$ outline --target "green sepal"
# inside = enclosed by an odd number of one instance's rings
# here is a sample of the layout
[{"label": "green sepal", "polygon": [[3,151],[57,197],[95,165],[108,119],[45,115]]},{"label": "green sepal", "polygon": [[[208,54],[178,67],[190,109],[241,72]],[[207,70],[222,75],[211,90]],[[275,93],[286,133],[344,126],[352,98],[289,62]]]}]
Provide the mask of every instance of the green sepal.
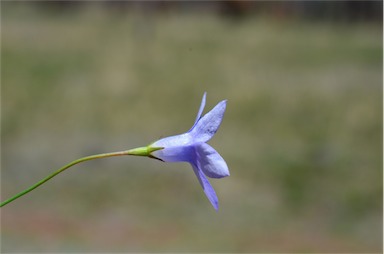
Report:
[{"label": "green sepal", "polygon": [[153,158],[153,154],[152,156],[151,153],[158,150],[164,149],[164,147],[153,147],[149,145],[150,146],[135,148],[127,151],[128,156],[129,155],[142,156],[146,156],[152,158]]}]

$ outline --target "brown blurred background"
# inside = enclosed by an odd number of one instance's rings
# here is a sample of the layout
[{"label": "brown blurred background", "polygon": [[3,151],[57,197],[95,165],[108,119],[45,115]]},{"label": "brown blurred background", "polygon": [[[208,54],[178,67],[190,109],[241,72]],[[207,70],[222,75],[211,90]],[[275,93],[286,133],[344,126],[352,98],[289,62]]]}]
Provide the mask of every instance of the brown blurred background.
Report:
[{"label": "brown blurred background", "polygon": [[159,138],[187,131],[192,125],[204,91],[208,92],[206,112],[222,99],[228,99],[227,111],[220,130],[210,142],[228,162],[231,177],[211,181],[219,197],[220,211],[216,213],[205,196],[189,165],[181,163],[169,164],[149,159],[129,157],[98,160],[75,166],[26,196],[1,209],[1,252],[323,252],[382,252],[382,140],[382,1],[284,1],[147,2],[1,2],[1,87],[2,91],[1,118],[2,157],[1,172],[1,195],[2,201],[33,184],[68,162],[87,155],[128,149],[149,144]]}]

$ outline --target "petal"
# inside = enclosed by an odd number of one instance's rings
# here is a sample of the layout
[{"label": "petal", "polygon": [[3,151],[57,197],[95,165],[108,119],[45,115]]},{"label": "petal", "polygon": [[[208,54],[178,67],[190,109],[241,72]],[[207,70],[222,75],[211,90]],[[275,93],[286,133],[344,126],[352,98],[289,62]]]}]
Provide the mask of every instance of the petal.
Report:
[{"label": "petal", "polygon": [[202,143],[195,147],[197,156],[196,157],[196,162],[199,168],[203,171],[206,176],[213,178],[220,178],[225,177],[230,175],[227,164],[217,151],[209,145],[205,143]]},{"label": "petal", "polygon": [[209,112],[200,119],[194,126],[190,131],[190,133],[192,137],[196,143],[202,143],[206,142],[213,137],[213,136],[217,131],[222,121],[226,107],[226,100],[219,102],[210,112]]},{"label": "petal", "polygon": [[217,211],[219,207],[218,199],[216,194],[213,188],[204,174],[197,166],[197,165],[192,164],[193,169],[204,191],[207,197],[215,209]]},{"label": "petal", "polygon": [[203,96],[199,110],[197,116],[195,120],[195,122],[192,128],[191,127],[191,131],[197,123],[199,119],[200,119],[206,103],[206,91],[203,95]]}]

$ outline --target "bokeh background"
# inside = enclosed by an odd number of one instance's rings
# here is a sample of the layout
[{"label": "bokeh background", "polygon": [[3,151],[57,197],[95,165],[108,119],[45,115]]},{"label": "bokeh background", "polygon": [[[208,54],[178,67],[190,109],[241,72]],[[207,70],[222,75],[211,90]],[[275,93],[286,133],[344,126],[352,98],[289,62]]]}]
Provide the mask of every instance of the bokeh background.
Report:
[{"label": "bokeh background", "polygon": [[163,163],[145,158],[123,157],[92,161],[75,166],[26,196],[1,209],[1,252],[346,252],[382,252],[382,140],[382,1],[316,2],[229,2],[1,2],[1,143],[2,147],[1,194],[3,200],[31,185],[72,160],[92,154],[124,150],[148,144],[162,137],[186,132],[192,125],[204,91],[208,92],[206,112],[222,99],[228,99],[227,111],[222,126],[210,143],[227,161],[232,176],[219,180],[211,180],[220,200],[220,211],[215,212],[203,192],[189,165],[181,163]]}]

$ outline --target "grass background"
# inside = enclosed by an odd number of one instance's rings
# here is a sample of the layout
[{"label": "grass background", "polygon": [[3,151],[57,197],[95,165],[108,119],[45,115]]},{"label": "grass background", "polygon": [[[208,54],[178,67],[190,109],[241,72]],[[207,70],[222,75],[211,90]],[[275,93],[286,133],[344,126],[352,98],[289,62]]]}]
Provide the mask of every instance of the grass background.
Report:
[{"label": "grass background", "polygon": [[221,129],[210,142],[228,162],[231,177],[211,181],[219,197],[220,211],[216,213],[204,195],[189,165],[180,163],[170,164],[148,159],[129,157],[98,160],[75,166],[26,196],[1,209],[1,252],[8,252],[277,252],[382,252],[382,25],[374,23],[310,22],[295,19],[279,20],[264,16],[233,21],[208,13],[164,13],[160,15],[147,15],[139,10],[117,15],[95,5],[64,13],[52,12],[29,5],[2,3],[1,131],[2,145],[1,194],[3,200],[31,185],[70,161],[87,155],[128,149],[148,144],[162,137],[185,132],[192,126],[204,90],[208,92],[206,112],[222,99],[228,99],[227,111]]}]

